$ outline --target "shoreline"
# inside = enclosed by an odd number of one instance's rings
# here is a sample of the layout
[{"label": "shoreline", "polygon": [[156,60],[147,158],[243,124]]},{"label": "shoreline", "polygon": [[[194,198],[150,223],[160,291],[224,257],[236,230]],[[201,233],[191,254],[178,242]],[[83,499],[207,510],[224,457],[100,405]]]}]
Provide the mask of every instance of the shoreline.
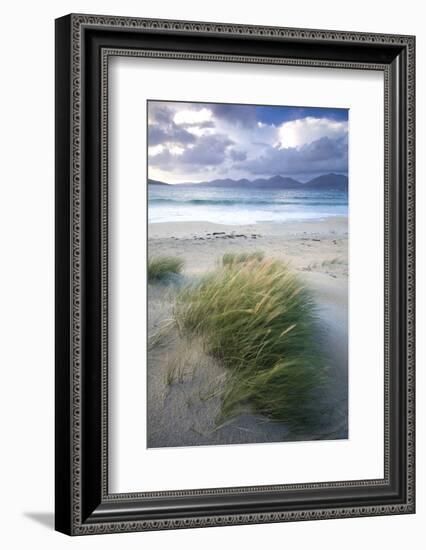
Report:
[{"label": "shoreline", "polygon": [[185,261],[186,271],[193,273],[199,273],[213,267],[216,261],[226,252],[247,252],[261,250],[267,255],[289,263],[295,270],[307,270],[316,263],[331,261],[337,258],[342,266],[348,266],[348,217],[331,217],[321,221],[272,223],[240,225],[222,224],[195,221],[189,222],[160,222],[148,225],[148,254],[153,257],[164,255],[175,255]]},{"label": "shoreline", "polygon": [[329,224],[339,226],[348,225],[348,216],[338,215],[330,215],[330,216],[311,219],[309,218],[303,218],[291,220],[277,221],[262,221],[243,224],[232,224],[228,223],[224,224],[220,223],[201,220],[181,221],[164,221],[148,222],[147,226],[158,227],[169,225],[176,226],[188,225],[189,226],[221,226],[237,228],[241,227],[270,226],[287,226],[314,225],[323,226]]}]

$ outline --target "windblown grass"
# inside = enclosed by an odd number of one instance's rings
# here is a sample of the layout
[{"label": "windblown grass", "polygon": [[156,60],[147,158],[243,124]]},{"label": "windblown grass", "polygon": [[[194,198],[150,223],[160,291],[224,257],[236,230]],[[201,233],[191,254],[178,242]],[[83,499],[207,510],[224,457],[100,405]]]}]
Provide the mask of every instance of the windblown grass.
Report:
[{"label": "windblown grass", "polygon": [[275,420],[285,421],[294,426],[314,426],[317,412],[315,402],[326,380],[327,367],[321,353],[318,337],[318,327],[313,299],[296,275],[279,261],[253,259],[244,262],[226,261],[224,266],[204,277],[198,284],[182,290],[178,295],[173,313],[180,333],[190,338],[194,336],[202,338],[206,352],[219,360],[229,370],[229,376],[224,388],[221,413],[217,421],[222,422],[249,405],[252,410]]},{"label": "windblown grass", "polygon": [[252,252],[230,253],[223,254],[222,263],[224,266],[247,262],[252,260],[261,261],[264,259],[264,253],[261,251],[256,251]]},{"label": "windblown grass", "polygon": [[147,271],[148,275],[148,282],[164,281],[172,275],[177,275],[181,273],[184,265],[184,261],[179,258],[167,256],[162,256],[154,258],[148,260],[148,267]]}]

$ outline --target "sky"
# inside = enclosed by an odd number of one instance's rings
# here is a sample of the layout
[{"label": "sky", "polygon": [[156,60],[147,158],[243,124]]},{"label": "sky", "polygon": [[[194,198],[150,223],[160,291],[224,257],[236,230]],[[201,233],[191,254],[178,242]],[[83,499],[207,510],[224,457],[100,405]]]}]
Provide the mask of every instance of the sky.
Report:
[{"label": "sky", "polygon": [[326,173],[348,174],[348,109],[274,106],[155,101],[149,100],[148,105],[148,178],[174,184],[178,183],[208,181],[227,178],[236,179],[246,178],[250,180],[278,175],[305,181]]}]

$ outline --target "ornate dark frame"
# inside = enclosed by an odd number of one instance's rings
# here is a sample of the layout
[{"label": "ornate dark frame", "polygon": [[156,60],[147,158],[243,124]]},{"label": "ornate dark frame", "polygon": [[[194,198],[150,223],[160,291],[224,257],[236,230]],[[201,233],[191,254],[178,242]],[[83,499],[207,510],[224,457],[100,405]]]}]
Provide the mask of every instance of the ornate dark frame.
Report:
[{"label": "ornate dark frame", "polygon": [[[414,513],[414,273],[415,37],[407,36],[206,23],[72,14],[56,20],[56,529],[67,534],[76,535],[256,523]],[[145,493],[109,494],[107,475],[107,312],[107,189],[108,57],[121,55],[254,63],[270,63],[383,71],[385,80],[385,319],[385,435],[384,478],[371,480]]]}]

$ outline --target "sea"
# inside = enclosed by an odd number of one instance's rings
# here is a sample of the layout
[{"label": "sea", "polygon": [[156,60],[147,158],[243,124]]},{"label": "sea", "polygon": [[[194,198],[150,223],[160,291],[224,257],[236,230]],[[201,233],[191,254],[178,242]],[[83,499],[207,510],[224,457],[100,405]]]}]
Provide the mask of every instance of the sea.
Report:
[{"label": "sea", "polygon": [[251,189],[210,187],[206,186],[170,185],[166,186],[148,185],[148,215],[149,223],[172,222],[205,221],[222,224],[233,225],[244,225],[262,223],[278,223],[294,221],[322,220],[333,216],[348,216],[348,195],[347,191],[299,190]]}]

